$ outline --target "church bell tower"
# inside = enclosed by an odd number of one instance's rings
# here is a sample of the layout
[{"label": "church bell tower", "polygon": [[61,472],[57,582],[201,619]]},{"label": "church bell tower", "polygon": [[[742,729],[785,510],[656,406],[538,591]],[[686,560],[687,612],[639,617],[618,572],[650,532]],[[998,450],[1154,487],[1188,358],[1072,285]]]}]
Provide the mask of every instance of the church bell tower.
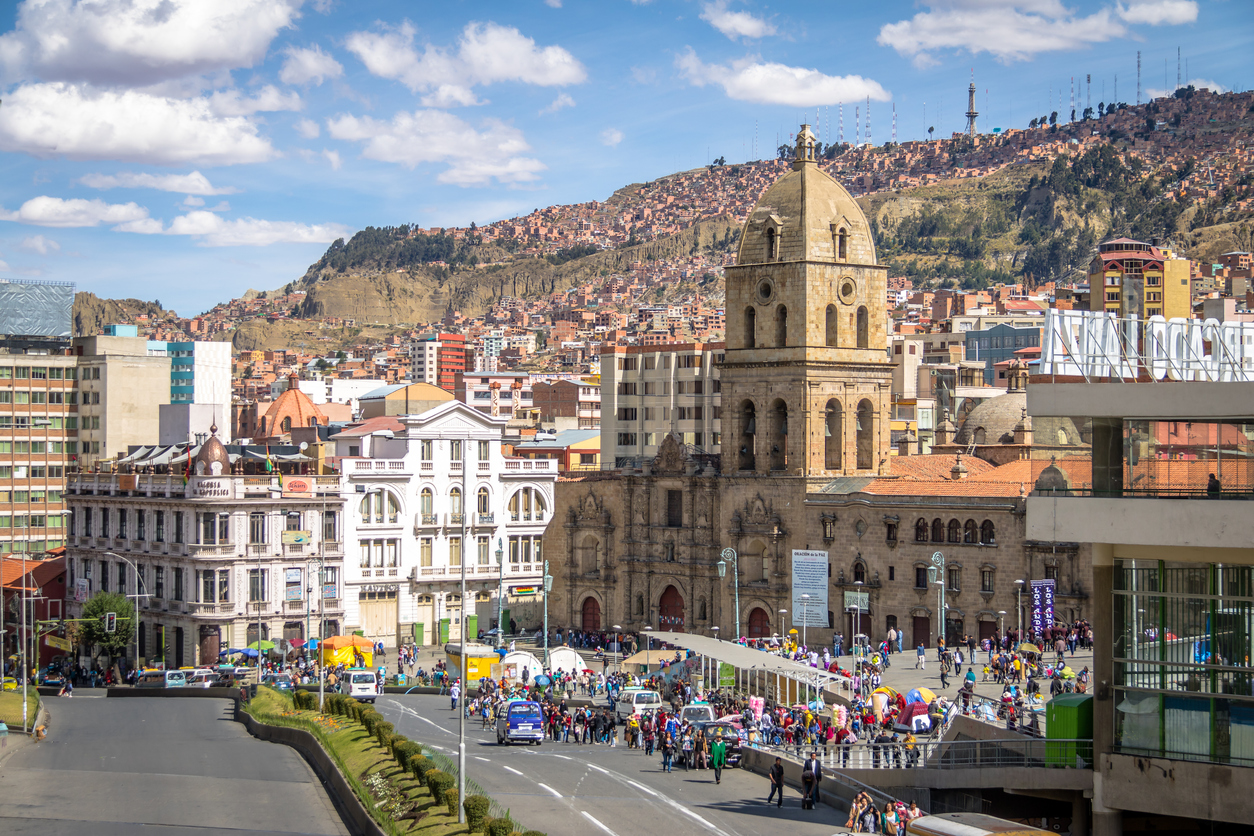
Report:
[{"label": "church bell tower", "polygon": [[743,227],[737,264],[726,269],[727,350],[722,368],[722,469],[725,474],[779,474],[823,479],[844,475],[884,475],[887,471],[890,442],[890,397],[892,366],[887,355],[887,268],[878,265],[869,223],[853,197],[817,164],[815,136],[805,124],[798,133],[792,169],[764,193]]}]

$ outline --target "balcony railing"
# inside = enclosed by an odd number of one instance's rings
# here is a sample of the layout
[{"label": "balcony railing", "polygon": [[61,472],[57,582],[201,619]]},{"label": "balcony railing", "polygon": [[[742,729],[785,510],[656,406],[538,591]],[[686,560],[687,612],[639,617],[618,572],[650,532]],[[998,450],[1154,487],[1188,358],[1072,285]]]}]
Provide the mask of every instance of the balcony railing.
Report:
[{"label": "balcony railing", "polygon": [[238,550],[234,544],[190,544],[188,547],[188,554],[193,557],[220,557],[233,556],[237,554]]},{"label": "balcony railing", "polygon": [[[904,744],[860,742],[852,745],[830,747],[828,752],[820,755],[823,766],[833,769],[878,769],[911,768],[950,770],[965,769],[1049,768],[1091,769],[1093,764],[1093,741],[1089,739],[1049,740],[1038,738],[1012,738],[987,740],[962,740],[916,743],[912,753]],[[759,741],[754,747],[769,751],[795,753],[795,748],[777,747]]]},{"label": "balcony railing", "polygon": [[494,513],[479,513],[477,516],[478,525],[490,525],[494,524]]},{"label": "balcony railing", "polygon": [[187,606],[190,613],[194,615],[210,615],[219,614],[224,615],[229,614],[233,615],[236,611],[234,602],[188,602]]},{"label": "balcony railing", "polygon": [[304,611],[306,608],[306,602],[303,600],[291,600],[285,601],[285,609],[288,611]]}]

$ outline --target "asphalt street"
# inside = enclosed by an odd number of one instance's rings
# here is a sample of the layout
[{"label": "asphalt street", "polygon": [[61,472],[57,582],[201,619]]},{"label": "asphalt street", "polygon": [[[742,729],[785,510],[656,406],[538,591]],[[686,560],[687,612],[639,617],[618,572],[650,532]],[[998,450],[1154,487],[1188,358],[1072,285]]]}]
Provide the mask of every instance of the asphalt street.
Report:
[{"label": "asphalt street", "polygon": [[44,836],[119,836],[141,832],[158,836],[241,836],[272,833],[329,836],[348,833],[314,772],[293,748],[252,739],[242,725],[233,721],[231,701],[210,699],[110,699],[85,695],[49,700],[50,734],[44,742],[23,748],[0,765],[0,834],[38,833]]},{"label": "asphalt street", "polygon": [[[784,828],[792,836],[823,836],[844,830],[845,813],[821,805],[815,810],[802,811],[799,792],[790,788],[783,809],[764,803],[769,789],[766,777],[734,769],[724,770],[721,784],[716,786],[712,770],[662,772],[660,756],[646,757],[642,750],[592,745],[546,741],[541,745],[497,745],[494,731],[482,730],[479,718],[467,718],[467,775],[527,827],[555,836],[619,836],[679,828],[684,832],[725,836],[751,836]],[[400,695],[381,697],[375,707],[394,724],[396,731],[456,759],[458,719],[447,697],[428,695]]]}]

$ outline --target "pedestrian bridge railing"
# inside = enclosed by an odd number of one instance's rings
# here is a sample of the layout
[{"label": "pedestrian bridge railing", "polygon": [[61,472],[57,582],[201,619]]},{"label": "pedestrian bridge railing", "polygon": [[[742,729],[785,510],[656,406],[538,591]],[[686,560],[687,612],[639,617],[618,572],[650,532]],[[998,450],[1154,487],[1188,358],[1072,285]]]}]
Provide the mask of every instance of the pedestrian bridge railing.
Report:
[{"label": "pedestrian bridge railing", "polygon": [[[1014,738],[1007,739],[916,742],[913,749],[908,749],[904,743],[878,743],[866,741],[851,744],[820,747],[819,756],[824,767],[831,770],[894,769],[914,768],[952,770],[957,769],[1050,768],[1091,769],[1093,762],[1093,743],[1092,739],[1072,740],[1050,740],[1035,738]],[[796,746],[774,746],[763,744],[755,748],[796,759],[808,755],[809,747],[802,747],[800,755]]]}]

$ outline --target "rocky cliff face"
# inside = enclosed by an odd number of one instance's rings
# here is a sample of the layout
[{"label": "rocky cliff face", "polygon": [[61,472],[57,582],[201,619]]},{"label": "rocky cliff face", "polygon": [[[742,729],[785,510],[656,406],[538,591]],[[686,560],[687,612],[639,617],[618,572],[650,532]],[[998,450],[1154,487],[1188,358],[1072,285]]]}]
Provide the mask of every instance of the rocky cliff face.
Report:
[{"label": "rocky cliff face", "polygon": [[162,319],[168,314],[158,303],[132,299],[102,299],[89,292],[77,292],[73,306],[74,336],[86,336],[99,334],[106,324],[126,324],[135,323],[137,315],[146,314],[155,319]]}]

